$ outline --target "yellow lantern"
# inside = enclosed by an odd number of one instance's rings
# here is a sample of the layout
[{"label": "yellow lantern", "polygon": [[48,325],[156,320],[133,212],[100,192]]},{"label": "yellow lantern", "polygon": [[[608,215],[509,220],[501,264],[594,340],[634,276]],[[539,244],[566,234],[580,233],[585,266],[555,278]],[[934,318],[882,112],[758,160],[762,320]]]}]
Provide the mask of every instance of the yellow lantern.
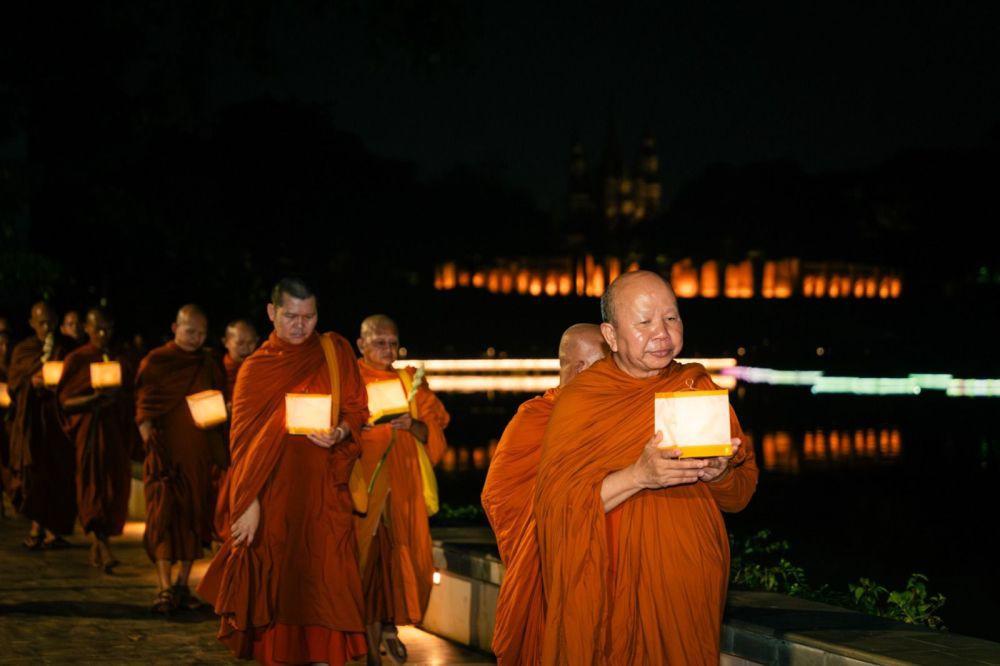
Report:
[{"label": "yellow lantern", "polygon": [[372,425],[376,425],[388,422],[401,415],[409,412],[409,404],[400,381],[396,379],[372,382],[366,385],[368,396],[368,407],[370,415],[368,423]]},{"label": "yellow lantern", "polygon": [[90,364],[90,372],[91,384],[94,389],[120,387],[122,382],[121,366],[119,362],[115,361],[107,361],[105,362],[96,362]]},{"label": "yellow lantern", "polygon": [[53,387],[57,386],[61,378],[63,370],[63,361],[48,361],[43,364],[43,370],[42,368],[44,385],[48,387]]},{"label": "yellow lantern", "polygon": [[226,407],[222,392],[218,390],[207,390],[185,397],[195,425],[202,429],[208,429],[224,423],[228,418]]},{"label": "yellow lantern", "polygon": [[291,434],[310,434],[329,431],[331,427],[332,411],[332,396],[328,394],[291,394],[286,394],[286,429]]},{"label": "yellow lantern", "polygon": [[4,409],[8,408],[11,404],[11,398],[8,389],[8,384],[0,382],[0,408]]},{"label": "yellow lantern", "polygon": [[681,448],[682,458],[728,456],[732,455],[728,391],[720,390],[688,391],[664,393],[656,393],[654,403],[655,431],[662,433],[661,448]]}]

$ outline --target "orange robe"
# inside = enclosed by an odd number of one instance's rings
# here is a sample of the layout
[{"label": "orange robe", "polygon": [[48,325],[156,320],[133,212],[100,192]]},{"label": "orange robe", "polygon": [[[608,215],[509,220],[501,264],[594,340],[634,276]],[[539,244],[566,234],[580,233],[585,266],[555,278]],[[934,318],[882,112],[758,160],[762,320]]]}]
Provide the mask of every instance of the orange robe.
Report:
[{"label": "orange robe", "polygon": [[[257,497],[262,516],[251,546],[235,546],[228,536],[213,560],[197,591],[222,616],[219,637],[239,658],[254,658],[263,663],[327,662],[335,666],[365,653],[363,605],[348,479],[361,447],[352,437],[328,450],[312,443],[305,436],[287,434],[285,424],[285,394],[290,393],[330,394],[330,375],[318,334],[297,345],[292,345],[273,335],[243,364],[236,383],[233,406],[229,503],[232,517],[242,516]],[[349,342],[332,332],[340,379],[340,414],[333,417],[334,425],[345,419],[356,434],[368,418],[367,398]]]},{"label": "orange robe", "polygon": [[[12,485],[14,504],[20,513],[57,534],[72,534],[77,515],[75,484],[75,447],[61,427],[59,406],[55,391],[49,388],[32,386],[30,378],[41,369],[44,342],[32,336],[14,347],[8,372],[13,414],[9,435],[10,468],[14,476]],[[71,342],[57,334],[49,360],[62,360],[68,352]]]},{"label": "orange robe", "polygon": [[[654,393],[715,387],[702,365],[673,363],[656,377],[636,380],[619,369],[611,357],[595,364],[562,390],[543,438],[542,458],[536,483],[535,514],[547,607],[542,652],[544,664],[718,664],[720,631],[727,590],[730,547],[722,512],[740,511],[748,502],[756,487],[757,471],[751,447],[741,447],[729,471],[715,481],[641,491],[624,502],[615,520],[607,520],[600,496],[604,477],[633,463],[653,434]],[[731,433],[736,437],[743,436],[738,422],[731,410]]]},{"label": "orange robe", "polygon": [[[125,359],[117,359],[122,365],[122,387],[117,391],[115,403],[108,405],[91,405],[85,412],[65,413],[63,423],[66,434],[76,445],[76,495],[80,522],[86,532],[95,532],[103,536],[117,535],[122,533],[126,521],[131,482],[131,452],[138,434],[133,418],[134,403],[131,369]],[[60,405],[69,399],[91,394],[93,390],[90,380],[90,363],[103,361],[105,353],[89,342],[67,355],[58,391]]]},{"label": "orange robe", "polygon": [[151,420],[155,430],[147,443],[144,475],[147,515],[144,545],[151,560],[190,561],[201,558],[203,549],[211,542],[215,507],[211,488],[212,447],[225,447],[222,426],[203,431],[196,426],[186,401],[186,396],[205,390],[222,390],[225,384],[221,369],[207,348],[187,353],[172,341],[151,351],[141,362],[136,380],[136,424]]},{"label": "orange robe", "polygon": [[523,403],[504,431],[492,459],[481,498],[482,504],[494,532],[505,571],[498,598],[492,647],[499,664],[536,664],[540,662],[545,609],[534,512],[535,482],[541,456],[542,439],[560,389],[556,388]]},{"label": "orange robe", "polygon": [[[224,541],[231,525],[228,500],[229,490],[229,468],[221,469],[215,469],[216,479],[213,488],[216,494],[214,519],[215,535],[219,541]],[[226,403],[231,407],[237,376],[243,361],[236,361],[227,353],[223,358],[223,364],[226,380],[226,388],[224,392]]]},{"label": "orange robe", "polygon": [[[379,461],[385,457],[366,515],[356,519],[362,551],[362,571],[367,623],[380,622],[401,625],[420,623],[426,610],[433,585],[434,570],[430,532],[416,447],[423,446],[432,464],[436,464],[443,455],[447,445],[443,431],[451,418],[436,395],[424,383],[417,390],[415,401],[419,420],[426,424],[428,431],[427,442],[421,443],[407,431],[393,430],[389,424],[377,425],[361,432],[362,462],[365,479],[370,481]],[[365,384],[387,380],[401,381],[396,370],[382,371],[359,360],[360,373]],[[412,379],[416,369],[406,368]]]}]

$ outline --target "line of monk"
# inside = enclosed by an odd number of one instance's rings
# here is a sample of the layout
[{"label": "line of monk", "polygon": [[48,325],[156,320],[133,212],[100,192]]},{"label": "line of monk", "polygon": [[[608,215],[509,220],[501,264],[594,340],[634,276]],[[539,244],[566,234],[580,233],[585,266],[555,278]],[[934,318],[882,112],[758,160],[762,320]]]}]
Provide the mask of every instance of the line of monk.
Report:
[{"label": "line of monk", "polygon": [[[341,664],[362,659],[377,665],[383,652],[396,664],[408,660],[397,627],[422,622],[430,600],[434,572],[428,519],[438,503],[431,468],[444,455],[449,414],[415,368],[397,369],[400,340],[398,324],[383,314],[364,319],[354,349],[342,335],[320,330],[317,297],[305,282],[287,277],[275,286],[265,309],[274,329],[258,349],[254,327],[242,319],[227,325],[221,361],[205,348],[208,319],[197,305],[182,306],[172,327],[174,339],[136,361],[112,352],[113,319],[101,308],[85,313],[85,344],[74,346],[80,319],[67,316],[59,328],[52,308],[41,302],[30,311],[34,336],[17,345],[0,371],[13,399],[10,436],[0,440],[4,489],[32,524],[26,547],[60,547],[78,519],[92,540],[91,560],[109,573],[117,565],[108,538],[122,533],[127,511],[131,456],[142,451],[146,506],[145,549],[157,572],[159,588],[152,610],[163,613],[202,605],[189,588],[190,568],[214,539],[221,543],[196,591],[220,618],[219,639],[238,657],[266,664]],[[722,514],[744,508],[756,488],[757,472],[752,447],[743,447],[740,423],[730,408],[731,457],[683,458],[681,449],[660,447],[662,433],[654,432],[652,402],[656,393],[717,389],[704,367],[675,361],[683,346],[683,325],[672,288],[655,273],[637,271],[616,278],[601,299],[602,323],[569,326],[559,342],[559,386],[521,405],[501,436],[481,497],[506,569],[498,600],[493,648],[500,664],[717,664],[729,563],[728,540]],[[329,399],[323,425],[296,426],[289,405],[302,396]],[[198,422],[186,398],[208,391],[221,393],[225,422]],[[368,412],[376,385],[394,385],[405,403],[382,419]],[[90,386],[90,364],[119,360],[123,381],[113,389]],[[63,375],[55,388],[44,386],[42,364],[63,359]],[[9,338],[0,330],[0,360]]]}]

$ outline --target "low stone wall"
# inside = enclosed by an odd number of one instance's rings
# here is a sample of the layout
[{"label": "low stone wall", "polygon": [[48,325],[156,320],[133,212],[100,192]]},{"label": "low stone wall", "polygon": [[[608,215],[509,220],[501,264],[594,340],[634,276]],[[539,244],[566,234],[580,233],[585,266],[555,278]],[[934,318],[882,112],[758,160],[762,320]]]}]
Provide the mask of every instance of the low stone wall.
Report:
[{"label": "low stone wall", "polygon": [[[844,665],[873,664],[1000,664],[1000,644],[950,633],[940,632],[866,615],[841,608],[772,593],[731,591],[721,638],[722,664],[733,666],[748,664]],[[489,530],[435,530],[434,561],[440,574],[440,583],[435,585],[422,627],[427,630],[461,644],[489,652],[492,639],[497,596],[504,572],[503,564],[491,553]]]}]

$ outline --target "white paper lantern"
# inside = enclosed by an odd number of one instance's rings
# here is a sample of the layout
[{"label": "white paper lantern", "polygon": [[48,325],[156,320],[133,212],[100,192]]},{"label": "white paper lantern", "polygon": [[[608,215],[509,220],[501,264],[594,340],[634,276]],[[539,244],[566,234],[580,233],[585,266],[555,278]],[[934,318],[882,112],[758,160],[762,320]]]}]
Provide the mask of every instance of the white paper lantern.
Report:
[{"label": "white paper lantern", "polygon": [[122,371],[120,363],[116,361],[107,361],[105,362],[96,362],[90,364],[90,370],[91,384],[94,389],[101,388],[109,388],[120,387],[122,382]]},{"label": "white paper lantern", "polygon": [[657,393],[655,397],[655,430],[663,434],[660,448],[681,448],[683,458],[728,456],[732,455],[728,392],[724,390],[708,390],[665,393]]},{"label": "white paper lantern", "polygon": [[44,385],[48,387],[54,387],[58,385],[62,375],[64,365],[62,361],[48,361],[43,364],[42,370]]},{"label": "white paper lantern", "polygon": [[328,394],[286,394],[286,429],[291,434],[311,434],[328,432],[331,428],[332,396]]},{"label": "white paper lantern", "polygon": [[366,385],[368,397],[368,408],[370,415],[368,423],[374,425],[388,422],[401,415],[409,412],[409,403],[401,382],[396,379],[372,382]]},{"label": "white paper lantern", "polygon": [[218,390],[207,390],[185,397],[195,424],[202,429],[208,429],[224,423],[228,418],[226,407],[222,392]]}]

